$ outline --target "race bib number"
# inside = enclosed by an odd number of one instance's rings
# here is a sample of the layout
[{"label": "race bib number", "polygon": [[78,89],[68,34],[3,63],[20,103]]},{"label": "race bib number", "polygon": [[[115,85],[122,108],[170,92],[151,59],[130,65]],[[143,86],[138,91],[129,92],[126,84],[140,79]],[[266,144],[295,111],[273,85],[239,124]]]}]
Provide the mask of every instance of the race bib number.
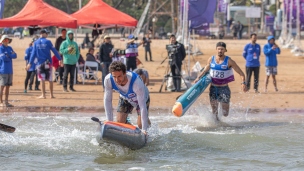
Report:
[{"label": "race bib number", "polygon": [[225,72],[221,71],[217,71],[213,70],[212,74],[211,74],[213,78],[225,78]]}]

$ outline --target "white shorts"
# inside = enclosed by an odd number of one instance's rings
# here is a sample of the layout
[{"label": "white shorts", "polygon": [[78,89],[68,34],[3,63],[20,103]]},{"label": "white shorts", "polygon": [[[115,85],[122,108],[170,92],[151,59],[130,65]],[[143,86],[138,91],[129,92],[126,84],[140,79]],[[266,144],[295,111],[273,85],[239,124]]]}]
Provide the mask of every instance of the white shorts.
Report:
[{"label": "white shorts", "polygon": [[266,75],[268,76],[273,75],[277,75],[277,67],[266,67]]}]

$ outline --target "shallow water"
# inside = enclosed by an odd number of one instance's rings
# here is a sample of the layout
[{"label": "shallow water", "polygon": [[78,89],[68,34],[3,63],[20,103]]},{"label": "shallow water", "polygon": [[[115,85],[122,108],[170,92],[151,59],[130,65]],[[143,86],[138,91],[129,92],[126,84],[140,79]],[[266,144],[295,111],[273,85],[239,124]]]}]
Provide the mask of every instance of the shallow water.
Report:
[{"label": "shallow water", "polygon": [[[304,113],[295,111],[248,113],[232,111],[227,118],[221,117],[221,122],[217,123],[207,109],[190,110],[184,117],[178,118],[169,113],[151,113],[150,118],[153,124],[149,132],[149,141],[147,146],[139,150],[133,151],[119,145],[107,143],[97,144],[96,137],[97,123],[90,120],[91,116],[96,116],[103,121],[106,115],[98,113],[85,114],[81,113],[42,113],[36,112],[31,114],[20,112],[8,113],[0,117],[0,122],[17,128],[15,133],[11,134],[0,132],[0,162],[1,170],[247,170],[304,170],[303,145]],[[135,115],[133,114],[130,119],[135,122]]]}]

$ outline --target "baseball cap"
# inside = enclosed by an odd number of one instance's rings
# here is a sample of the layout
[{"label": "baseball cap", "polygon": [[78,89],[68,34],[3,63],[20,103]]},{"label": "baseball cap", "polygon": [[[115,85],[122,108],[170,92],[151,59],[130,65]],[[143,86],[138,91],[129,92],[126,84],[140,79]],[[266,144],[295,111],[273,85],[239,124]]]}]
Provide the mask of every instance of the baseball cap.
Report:
[{"label": "baseball cap", "polygon": [[104,39],[110,39],[110,36],[106,35],[105,34]]},{"label": "baseball cap", "polygon": [[224,42],[218,42],[216,45],[216,47],[224,47],[226,50],[227,52],[226,45]]},{"label": "baseball cap", "polygon": [[131,39],[135,38],[134,35],[130,34],[128,37],[128,39]]},{"label": "baseball cap", "polygon": [[40,34],[47,33],[48,35],[49,31],[46,29],[42,29],[40,32]]},{"label": "baseball cap", "polygon": [[9,43],[11,43],[12,39],[7,36],[9,35],[2,35],[1,40],[0,38],[0,43],[4,42],[3,41],[3,40],[8,39],[9,39]]}]

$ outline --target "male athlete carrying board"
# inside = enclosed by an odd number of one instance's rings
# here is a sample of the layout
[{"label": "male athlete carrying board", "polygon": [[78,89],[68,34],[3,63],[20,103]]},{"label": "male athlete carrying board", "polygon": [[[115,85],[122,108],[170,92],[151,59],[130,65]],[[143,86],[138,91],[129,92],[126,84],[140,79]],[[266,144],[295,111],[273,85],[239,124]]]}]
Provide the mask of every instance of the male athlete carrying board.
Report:
[{"label": "male athlete carrying board", "polygon": [[226,48],[226,44],[223,42],[218,42],[216,45],[217,55],[213,56],[208,59],[207,64],[204,69],[199,75],[194,82],[197,82],[205,73],[209,71],[211,78],[211,83],[209,96],[210,98],[210,103],[212,108],[212,112],[216,117],[217,120],[219,120],[218,115],[218,107],[219,103],[222,103],[223,116],[228,116],[229,112],[229,108],[231,93],[229,88],[228,83],[234,81],[234,74],[232,68],[240,75],[242,82],[241,84],[243,92],[246,92],[247,89],[245,81],[245,75],[239,67],[234,60],[227,56],[225,56],[225,52],[227,52]]}]

